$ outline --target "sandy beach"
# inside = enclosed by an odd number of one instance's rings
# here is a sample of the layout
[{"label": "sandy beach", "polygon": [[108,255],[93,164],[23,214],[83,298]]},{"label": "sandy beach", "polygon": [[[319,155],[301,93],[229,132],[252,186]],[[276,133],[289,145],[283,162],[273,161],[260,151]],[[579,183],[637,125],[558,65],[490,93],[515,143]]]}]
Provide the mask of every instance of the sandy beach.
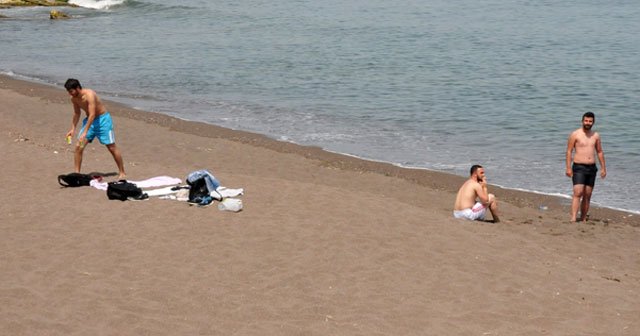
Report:
[{"label": "sandy beach", "polygon": [[[177,119],[105,101],[115,121],[117,143],[122,151],[129,180],[136,181],[158,176],[184,177],[193,170],[208,169],[228,188],[244,188],[244,210],[238,213],[219,211],[215,205],[201,209],[182,202],[154,198],[139,202],[108,201],[105,192],[90,187],[60,188],[56,176],[73,171],[73,149],[63,139],[70,126],[72,107],[63,88],[36,84],[0,75],[0,149],[2,153],[1,196],[0,329],[10,335],[640,335],[640,216],[609,209],[592,208],[589,223],[568,223],[568,200],[493,187],[489,188],[500,200],[503,223],[470,222],[453,219],[451,213],[455,192],[465,178],[426,170],[406,169],[273,140],[260,135]],[[108,151],[96,142],[86,149],[82,172],[113,173],[118,171]]]}]

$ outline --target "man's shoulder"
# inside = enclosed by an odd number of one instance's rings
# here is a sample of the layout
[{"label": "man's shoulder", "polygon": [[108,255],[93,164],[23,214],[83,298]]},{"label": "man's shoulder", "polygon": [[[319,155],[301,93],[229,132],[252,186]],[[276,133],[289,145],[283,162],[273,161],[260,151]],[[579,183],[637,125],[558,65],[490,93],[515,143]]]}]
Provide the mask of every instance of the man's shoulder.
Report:
[{"label": "man's shoulder", "polygon": [[96,92],[93,90],[88,88],[84,88],[82,93],[84,93],[82,94],[86,96],[90,96],[92,97],[96,96]]},{"label": "man's shoulder", "polygon": [[590,130],[587,134],[587,132],[584,133],[585,137],[595,139],[597,139],[601,136],[600,135],[597,131]]},{"label": "man's shoulder", "polygon": [[470,179],[469,179],[463,184],[462,188],[469,189],[476,189],[479,185],[479,183]]},{"label": "man's shoulder", "polygon": [[578,128],[573,131],[572,131],[570,135],[571,137],[575,137],[579,135],[583,132],[582,128]]}]

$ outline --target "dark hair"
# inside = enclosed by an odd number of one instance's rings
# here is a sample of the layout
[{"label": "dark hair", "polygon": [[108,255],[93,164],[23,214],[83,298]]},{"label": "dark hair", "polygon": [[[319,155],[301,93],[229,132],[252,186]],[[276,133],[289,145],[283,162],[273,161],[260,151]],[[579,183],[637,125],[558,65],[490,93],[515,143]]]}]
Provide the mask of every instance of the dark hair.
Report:
[{"label": "dark hair", "polygon": [[64,85],[67,91],[74,89],[82,89],[82,87],[80,83],[77,79],[69,78],[65,83]]},{"label": "dark hair", "polygon": [[480,165],[473,165],[470,170],[470,175],[473,175],[478,169],[479,168],[484,168]]},{"label": "dark hair", "polygon": [[595,122],[595,117],[594,113],[589,111],[589,112],[584,113],[582,117],[582,121],[583,120],[586,118],[592,118]]}]

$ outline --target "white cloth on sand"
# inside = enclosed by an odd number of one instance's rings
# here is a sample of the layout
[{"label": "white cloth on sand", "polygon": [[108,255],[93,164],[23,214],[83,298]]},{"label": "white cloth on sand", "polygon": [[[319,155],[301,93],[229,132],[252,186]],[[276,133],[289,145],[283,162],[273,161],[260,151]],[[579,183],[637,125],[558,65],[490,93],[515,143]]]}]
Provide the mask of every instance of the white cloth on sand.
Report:
[{"label": "white cloth on sand", "polygon": [[227,188],[223,186],[219,186],[216,190],[223,198],[234,197],[241,195],[243,195],[243,188],[233,189]]},{"label": "white cloth on sand", "polygon": [[144,190],[143,192],[147,194],[149,197],[160,196],[164,196],[168,195],[177,194],[181,189],[171,186],[170,186],[162,188],[149,190]]},{"label": "white cloth on sand", "polygon": [[[183,188],[174,190],[172,189],[176,187],[167,187],[163,188],[150,190],[143,190],[149,197],[160,196],[171,196],[173,195],[177,197],[161,197],[164,199],[174,199],[183,200],[177,194],[182,190],[186,190],[188,196],[188,189]],[[219,186],[215,191],[221,196],[219,197],[212,195],[216,200],[220,200],[226,198],[235,197],[243,195],[243,188],[232,189],[223,186]]]},{"label": "white cloth on sand", "polygon": [[189,189],[177,189],[174,194],[171,194],[159,196],[159,199],[165,199],[181,201],[185,202],[189,200]]},{"label": "white cloth on sand", "polygon": [[[163,186],[179,184],[182,182],[181,179],[167,176],[159,176],[140,181],[127,181],[134,184],[138,187],[143,188],[159,187]],[[107,190],[108,186],[108,182],[100,182],[94,178],[90,183],[90,186],[100,190]]]}]

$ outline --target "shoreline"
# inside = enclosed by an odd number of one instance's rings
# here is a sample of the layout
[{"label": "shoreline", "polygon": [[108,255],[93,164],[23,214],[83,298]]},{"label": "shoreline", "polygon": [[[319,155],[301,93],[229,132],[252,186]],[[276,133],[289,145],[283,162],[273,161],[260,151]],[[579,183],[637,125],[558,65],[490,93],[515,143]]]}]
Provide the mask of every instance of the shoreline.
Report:
[{"label": "shoreline", "polygon": [[51,7],[64,6],[73,7],[77,5],[69,4],[67,0],[33,0],[29,1],[21,0],[0,0],[0,8],[22,7],[35,6]]},{"label": "shoreline", "polygon": [[[137,110],[104,100],[114,120],[117,143],[122,152],[128,179],[136,181],[164,175],[184,179],[192,170],[209,169],[224,187],[243,188],[243,210],[236,213],[169,200],[152,197],[142,202],[109,200],[103,191],[91,187],[61,188],[56,176],[72,171],[74,148],[64,140],[73,111],[66,90],[0,76],[0,150],[2,157],[0,205],[3,253],[0,257],[0,327],[11,335],[115,334],[120,335],[422,335],[427,328],[432,334],[530,334],[636,335],[640,329],[640,281],[637,216],[596,208],[587,223],[570,223],[562,203],[540,212],[536,205],[558,199],[490,187],[500,198],[501,223],[454,220],[451,209],[462,177],[430,171],[402,168],[278,141],[259,135]],[[82,172],[102,174],[107,181],[115,179],[116,165],[105,147],[95,143],[86,146]]]},{"label": "shoreline", "polygon": [[[25,7],[79,7],[76,5],[70,4],[66,1],[49,1],[45,0],[35,1],[11,0],[3,0],[5,1],[0,0],[0,9],[22,8]],[[0,18],[10,18],[5,16],[0,15]]]},{"label": "shoreline", "polygon": [[[436,190],[455,193],[466,177],[424,168],[410,168],[386,162],[363,159],[356,156],[328,151],[316,146],[306,146],[277,140],[264,135],[247,131],[230,129],[207,123],[182,119],[155,112],[140,110],[108,99],[104,99],[112,115],[125,117],[134,120],[138,120],[168,128],[173,131],[210,138],[230,140],[279,152],[299,155],[305,158],[320,161],[323,166],[362,173],[368,172],[402,179],[415,184]],[[559,213],[569,215],[570,198],[524,190],[490,185],[490,189],[500,200],[521,208],[525,207],[538,210],[542,205],[547,209],[541,212],[553,213],[557,218]],[[23,94],[50,99],[54,96],[58,96],[65,91],[53,84],[40,83],[18,78],[5,74],[0,74],[0,88],[12,89]],[[590,220],[607,223],[612,222],[629,224],[633,226],[640,226],[640,215],[631,211],[599,206],[592,203],[590,210]],[[68,103],[57,98],[56,102]]]}]

